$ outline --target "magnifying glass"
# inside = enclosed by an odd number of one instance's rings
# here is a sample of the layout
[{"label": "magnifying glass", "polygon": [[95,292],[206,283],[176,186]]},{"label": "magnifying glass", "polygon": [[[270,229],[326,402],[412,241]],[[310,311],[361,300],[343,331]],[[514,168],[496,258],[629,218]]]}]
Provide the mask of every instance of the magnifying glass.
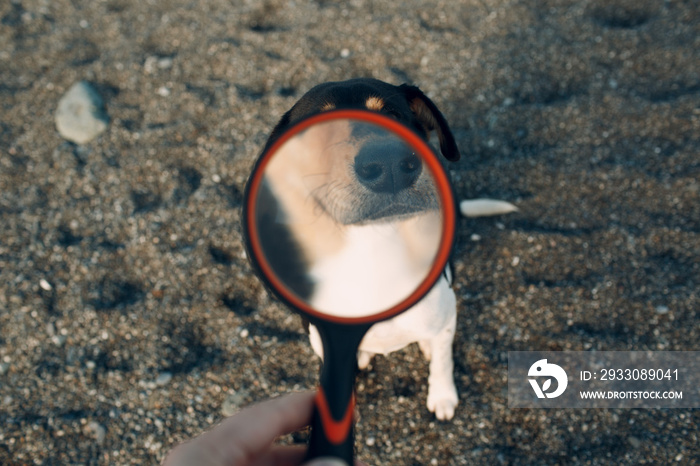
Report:
[{"label": "magnifying glass", "polygon": [[323,362],[315,404],[308,458],[336,456],[352,465],[354,444],[353,430],[354,384],[358,349],[363,337],[373,324],[396,316],[411,307],[426,295],[444,272],[451,250],[455,233],[456,207],[448,176],[428,143],[410,128],[382,114],[361,110],[334,110],[312,116],[295,124],[269,145],[258,160],[246,187],[243,221],[248,257],[266,285],[280,299],[316,327],[323,343]]}]

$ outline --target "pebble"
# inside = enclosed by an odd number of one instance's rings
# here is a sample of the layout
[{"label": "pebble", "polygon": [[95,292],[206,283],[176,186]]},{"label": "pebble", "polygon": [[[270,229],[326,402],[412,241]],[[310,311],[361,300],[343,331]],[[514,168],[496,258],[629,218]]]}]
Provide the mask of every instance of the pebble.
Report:
[{"label": "pebble", "polygon": [[67,340],[67,336],[63,335],[55,335],[51,337],[51,341],[57,346],[63,346]]},{"label": "pebble", "polygon": [[103,445],[106,435],[106,428],[97,422],[93,421],[88,424],[88,429],[92,432],[95,437],[96,441],[98,445]]},{"label": "pebble", "polygon": [[39,282],[39,286],[44,290],[47,291],[51,291],[53,287],[52,286],[48,281],[42,278]]},{"label": "pebble", "polygon": [[628,443],[629,443],[631,447],[636,449],[640,447],[641,446],[641,442],[638,438],[633,436],[629,436],[628,439]]},{"label": "pebble", "polygon": [[224,400],[221,407],[221,412],[224,416],[228,417],[238,412],[241,406],[245,400],[246,392],[244,391],[238,391],[229,394]]},{"label": "pebble", "polygon": [[655,310],[658,315],[663,315],[668,314],[670,310],[669,307],[668,307],[664,305],[660,305],[656,307]]},{"label": "pebble", "polygon": [[157,386],[164,386],[171,382],[173,376],[172,373],[168,372],[163,372],[158,375],[158,376],[155,382]]},{"label": "pebble", "polygon": [[164,57],[160,58],[155,56],[150,56],[145,60],[144,67],[144,71],[148,74],[152,74],[158,70],[163,70],[171,68],[173,64],[173,59],[169,57]]},{"label": "pebble", "polygon": [[56,127],[62,137],[77,144],[84,144],[92,140],[107,129],[109,118],[104,110],[103,100],[95,89],[88,82],[80,81],[72,86],[59,101],[55,117]]}]

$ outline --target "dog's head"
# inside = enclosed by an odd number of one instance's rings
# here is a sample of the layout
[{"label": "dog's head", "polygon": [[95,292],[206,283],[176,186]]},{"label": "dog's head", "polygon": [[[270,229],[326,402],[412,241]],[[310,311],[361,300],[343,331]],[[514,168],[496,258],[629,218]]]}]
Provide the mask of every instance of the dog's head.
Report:
[{"label": "dog's head", "polygon": [[430,133],[436,132],[439,140],[441,152],[447,160],[456,161],[461,157],[453,135],[446,120],[435,104],[417,87],[404,84],[396,86],[377,80],[368,78],[358,78],[345,81],[324,83],[316,86],[306,93],[281,119],[274,129],[268,141],[268,146],[273,142],[290,126],[304,118],[320,112],[336,109],[364,109],[378,112],[395,119],[428,140]]},{"label": "dog's head", "polygon": [[[294,187],[286,186],[284,196],[298,195],[299,200],[313,198],[316,207],[340,225],[363,224],[379,221],[390,221],[439,208],[434,185],[420,158],[401,138],[375,125],[358,121],[332,120],[307,129],[284,145],[285,156],[275,156],[275,163],[270,164],[268,176],[274,190],[281,194],[282,186],[290,179],[304,180]],[[418,88],[406,85],[396,86],[372,79],[357,79],[349,81],[326,83],[315,87],[302,97],[283,117],[273,131],[268,147],[287,129],[304,118],[321,112],[339,109],[361,109],[381,113],[403,124],[428,141],[430,134],[435,131],[439,140],[442,154],[449,160],[457,160],[460,155],[449,127],[440,111]]]}]

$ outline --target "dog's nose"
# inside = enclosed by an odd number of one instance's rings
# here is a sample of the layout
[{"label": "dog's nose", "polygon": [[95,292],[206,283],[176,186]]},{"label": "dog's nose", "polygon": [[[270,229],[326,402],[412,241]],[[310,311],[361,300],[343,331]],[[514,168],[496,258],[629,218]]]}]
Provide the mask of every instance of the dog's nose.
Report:
[{"label": "dog's nose", "polygon": [[405,145],[399,142],[391,140],[387,141],[376,141],[364,145],[355,158],[354,169],[358,180],[366,187],[372,191],[379,193],[396,193],[413,185],[418,178],[422,170],[422,164],[420,158],[409,150]]}]

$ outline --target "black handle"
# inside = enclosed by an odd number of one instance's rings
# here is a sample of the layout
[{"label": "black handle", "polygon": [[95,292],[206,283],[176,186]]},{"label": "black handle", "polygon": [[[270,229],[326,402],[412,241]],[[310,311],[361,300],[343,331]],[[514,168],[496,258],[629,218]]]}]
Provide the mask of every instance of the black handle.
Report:
[{"label": "black handle", "polygon": [[311,425],[312,431],[306,460],[322,457],[337,457],[352,465],[354,456],[354,437],[353,433],[355,400],[354,391],[355,376],[357,368],[357,353],[361,340],[371,325],[345,325],[326,322],[319,322],[317,326],[323,342],[324,358],[320,379],[320,385],[315,400],[315,409]]}]

